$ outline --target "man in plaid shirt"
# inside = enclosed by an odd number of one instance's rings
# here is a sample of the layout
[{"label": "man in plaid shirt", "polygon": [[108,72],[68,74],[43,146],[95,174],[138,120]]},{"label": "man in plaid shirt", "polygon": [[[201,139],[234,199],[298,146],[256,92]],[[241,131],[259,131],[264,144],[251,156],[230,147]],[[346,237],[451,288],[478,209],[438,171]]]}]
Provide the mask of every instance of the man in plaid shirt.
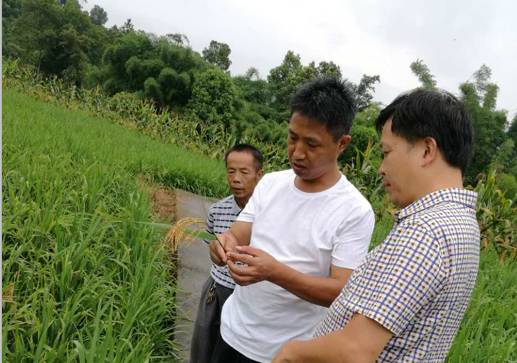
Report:
[{"label": "man in plaid shirt", "polygon": [[383,160],[379,170],[386,190],[392,202],[402,209],[396,215],[395,225],[384,242],[370,253],[360,267],[355,270],[340,294],[333,303],[311,341],[291,341],[282,347],[272,362],[441,362],[445,360],[468,304],[478,271],[480,234],[476,216],[476,193],[463,189],[462,177],[472,152],[472,132],[470,119],[462,103],[449,93],[418,89],[398,97],[379,114],[376,127],[382,132],[381,141]]}]

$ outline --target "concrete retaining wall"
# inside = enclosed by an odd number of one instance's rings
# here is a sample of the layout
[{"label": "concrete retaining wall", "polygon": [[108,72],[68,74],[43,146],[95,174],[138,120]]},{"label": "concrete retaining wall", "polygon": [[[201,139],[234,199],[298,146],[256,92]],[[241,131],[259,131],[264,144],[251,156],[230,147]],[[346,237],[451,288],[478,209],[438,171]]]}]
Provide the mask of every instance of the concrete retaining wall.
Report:
[{"label": "concrete retaining wall", "polygon": [[[211,263],[209,256],[208,247],[200,240],[181,244],[178,251],[177,312],[176,331],[175,340],[180,350],[179,355],[183,362],[188,362],[189,356],[193,324],[195,320],[200,296],[201,289],[209,274]],[[209,207],[216,200],[203,197],[178,189],[175,190],[176,202],[176,209],[175,214],[179,220],[185,217],[206,218]]]}]

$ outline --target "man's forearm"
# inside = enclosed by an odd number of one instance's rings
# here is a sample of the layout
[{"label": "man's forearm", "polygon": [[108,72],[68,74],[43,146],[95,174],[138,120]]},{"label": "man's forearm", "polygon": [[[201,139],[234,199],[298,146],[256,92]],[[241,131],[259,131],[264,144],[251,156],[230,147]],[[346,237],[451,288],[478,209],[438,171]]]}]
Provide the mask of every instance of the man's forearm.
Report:
[{"label": "man's forearm", "polygon": [[231,234],[233,238],[237,241],[239,246],[246,246],[250,244],[251,230],[251,223],[237,221],[237,222],[233,223],[229,230],[225,232]]},{"label": "man's forearm", "polygon": [[359,314],[355,314],[343,329],[337,330],[326,335],[306,341],[292,341],[285,344],[275,356],[272,363],[288,363],[292,362],[301,363],[317,363],[321,362],[350,363],[368,363],[375,362],[393,335],[391,332],[375,321]]},{"label": "man's forearm", "polygon": [[353,347],[353,343],[345,340],[342,331],[338,331],[325,336],[316,338],[306,341],[293,341],[284,345],[273,360],[273,363],[326,363],[330,362],[337,363],[352,363],[373,362],[369,360],[367,354],[363,354]]},{"label": "man's forearm", "polygon": [[323,277],[313,276],[301,273],[290,267],[277,261],[277,265],[272,272],[268,280],[273,283],[280,286],[299,297],[305,300],[315,304],[327,307],[333,302],[343,288],[345,282],[331,277]]}]

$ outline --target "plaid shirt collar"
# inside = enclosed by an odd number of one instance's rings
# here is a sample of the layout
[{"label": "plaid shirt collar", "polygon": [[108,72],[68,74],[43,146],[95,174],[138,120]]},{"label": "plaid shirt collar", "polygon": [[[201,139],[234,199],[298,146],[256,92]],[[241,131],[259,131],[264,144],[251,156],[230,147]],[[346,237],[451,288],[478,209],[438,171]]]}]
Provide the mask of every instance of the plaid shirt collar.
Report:
[{"label": "plaid shirt collar", "polygon": [[448,189],[443,189],[432,192],[417,200],[408,206],[402,209],[395,214],[395,219],[397,223],[410,216],[418,213],[444,202],[450,202],[462,204],[469,208],[476,209],[477,196],[476,192],[460,188],[446,188]]}]

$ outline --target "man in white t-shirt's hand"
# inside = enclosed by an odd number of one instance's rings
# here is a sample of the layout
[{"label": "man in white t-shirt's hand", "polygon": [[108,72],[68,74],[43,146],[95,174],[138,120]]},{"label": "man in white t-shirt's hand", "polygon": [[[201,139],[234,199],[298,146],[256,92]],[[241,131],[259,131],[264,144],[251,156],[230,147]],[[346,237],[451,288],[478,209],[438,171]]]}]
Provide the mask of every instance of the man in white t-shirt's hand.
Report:
[{"label": "man in white t-shirt's hand", "polygon": [[[227,263],[232,277],[236,283],[242,286],[246,286],[258,282],[265,280],[273,281],[272,277],[281,273],[281,264],[272,256],[262,250],[248,246],[237,246],[236,248],[237,252],[229,252]],[[241,261],[241,265],[236,263]]]},{"label": "man in white t-shirt's hand", "polygon": [[227,265],[232,277],[238,285],[223,307],[221,319],[221,337],[216,346],[210,363],[253,362],[269,362],[280,346],[291,339],[310,339],[327,308],[340,292],[352,272],[362,261],[367,252],[374,224],[374,215],[370,204],[339,170],[337,160],[351,140],[349,133],[355,113],[354,97],[347,85],[335,79],[315,80],[301,87],[292,99],[288,133],[288,156],[292,169],[267,174],[261,179],[247,204],[229,230],[218,236],[223,247],[216,241],[211,242],[211,255],[214,263]]},{"label": "man in white t-shirt's hand", "polygon": [[220,266],[225,266],[227,263],[227,257],[228,259],[227,253],[235,249],[238,244],[238,242],[233,235],[229,234],[225,235],[226,234],[217,235],[217,240],[212,240],[210,244],[210,256],[213,263]]}]

